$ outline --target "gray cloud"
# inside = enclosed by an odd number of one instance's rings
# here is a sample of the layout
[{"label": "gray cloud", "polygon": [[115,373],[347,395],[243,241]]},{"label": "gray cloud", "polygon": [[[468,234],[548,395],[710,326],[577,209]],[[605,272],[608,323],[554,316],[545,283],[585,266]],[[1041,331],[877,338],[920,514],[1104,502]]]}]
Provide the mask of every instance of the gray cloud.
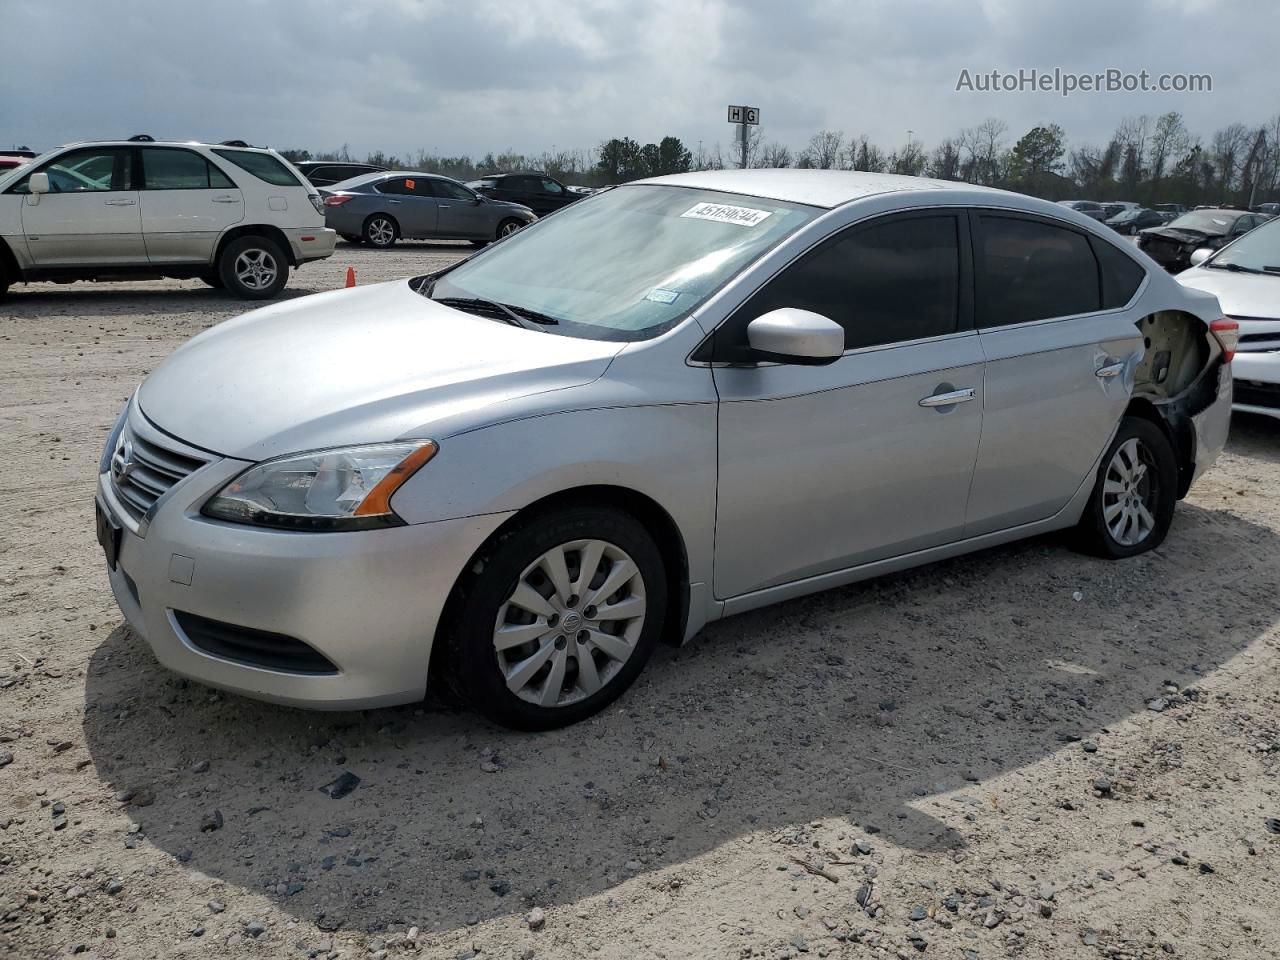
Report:
[{"label": "gray cloud", "polygon": [[[929,144],[992,115],[1004,119],[1016,135],[1038,122],[1058,122],[1075,142],[1104,140],[1123,116],[1179,109],[1202,135],[1232,120],[1260,123],[1279,109],[1271,66],[1280,35],[1274,0],[1075,0],[1069,5],[1003,0],[850,0],[634,0],[478,0],[465,4],[433,0],[313,0],[304,3],[228,0],[216,4],[151,0],[108,5],[79,0],[8,0],[0,40],[0,146],[19,140],[41,148],[74,139],[146,133],[181,138],[243,137],[255,143],[404,153],[424,148],[450,153],[588,147],[617,134],[650,141],[670,132],[691,143],[731,145],[723,105],[740,101],[762,106],[766,137],[799,146],[821,126],[867,134],[889,147],[902,142],[909,128]],[[1213,74],[1214,93],[1206,95],[1144,94],[1084,95],[956,93],[958,72],[1057,67],[1081,73],[1114,68]]]}]

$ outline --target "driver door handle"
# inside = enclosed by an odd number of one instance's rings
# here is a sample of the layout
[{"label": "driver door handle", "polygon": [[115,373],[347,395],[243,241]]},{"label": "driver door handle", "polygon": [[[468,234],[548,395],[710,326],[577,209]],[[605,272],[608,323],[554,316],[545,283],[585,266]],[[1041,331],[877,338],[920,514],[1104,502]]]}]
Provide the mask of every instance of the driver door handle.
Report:
[{"label": "driver door handle", "polygon": [[133,205],[137,205],[137,200],[130,198],[117,198],[115,199],[109,199],[104,201],[104,205],[120,206]]},{"label": "driver door handle", "polygon": [[239,198],[229,195],[219,195],[211,198],[212,202],[221,203],[235,203],[239,202]]},{"label": "driver door handle", "polygon": [[1121,374],[1125,367],[1125,361],[1121,360],[1115,361],[1113,360],[1097,368],[1094,375],[1100,378],[1109,378],[1117,376]]},{"label": "driver door handle", "polygon": [[921,399],[918,403],[922,408],[948,406],[973,400],[975,396],[975,388],[965,388],[942,393],[933,394]]}]

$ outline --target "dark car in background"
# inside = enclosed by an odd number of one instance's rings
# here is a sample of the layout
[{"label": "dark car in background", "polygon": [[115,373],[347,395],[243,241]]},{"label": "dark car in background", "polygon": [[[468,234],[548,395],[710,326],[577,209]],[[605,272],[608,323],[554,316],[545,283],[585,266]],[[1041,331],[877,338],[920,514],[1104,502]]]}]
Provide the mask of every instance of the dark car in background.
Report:
[{"label": "dark car in background", "polygon": [[30,162],[30,158],[20,155],[0,153],[0,171],[7,171],[26,164]]},{"label": "dark car in background", "polygon": [[515,203],[530,208],[540,216],[551,213],[582,198],[584,194],[572,190],[556,179],[541,173],[509,173],[490,175],[470,182],[466,185],[491,199]]},{"label": "dark car in background", "polygon": [[386,167],[364,163],[328,161],[301,161],[293,164],[307,177],[311,184],[318,187],[332,185],[365,174],[387,171]]},{"label": "dark car in background", "polygon": [[1061,200],[1057,204],[1067,207],[1101,222],[1107,218],[1106,210],[1100,203],[1084,200]]},{"label": "dark car in background", "polygon": [[1166,221],[1165,216],[1151,209],[1139,208],[1122,208],[1120,212],[1105,221],[1106,225],[1125,235],[1134,235],[1145,229],[1164,225]]},{"label": "dark car in background", "polygon": [[1216,250],[1267,220],[1265,215],[1233,209],[1198,209],[1184,214],[1165,225],[1142,230],[1139,235],[1138,246],[1171,273],[1176,273],[1189,267],[1191,254],[1201,248]]},{"label": "dark car in background", "polygon": [[1183,204],[1173,203],[1159,203],[1153,205],[1152,209],[1163,217],[1166,224],[1187,212],[1186,208]]},{"label": "dark car in background", "polygon": [[527,207],[482,196],[461,183],[442,176],[415,172],[384,172],[367,174],[320,189],[327,226],[349,242],[364,242],[375,248],[387,248],[404,239],[465,240],[481,245],[504,237],[538,218]]}]

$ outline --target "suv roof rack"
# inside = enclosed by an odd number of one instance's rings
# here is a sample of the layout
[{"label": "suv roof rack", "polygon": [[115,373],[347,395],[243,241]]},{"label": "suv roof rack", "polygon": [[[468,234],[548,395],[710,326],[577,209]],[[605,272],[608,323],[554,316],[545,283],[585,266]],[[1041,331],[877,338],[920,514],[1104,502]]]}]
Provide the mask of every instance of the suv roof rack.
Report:
[{"label": "suv roof rack", "polygon": [[148,134],[136,134],[128,138],[128,142],[155,142],[155,138]]},{"label": "suv roof rack", "polygon": [[224,146],[242,148],[249,148],[251,145],[241,139],[223,140],[220,145]]}]

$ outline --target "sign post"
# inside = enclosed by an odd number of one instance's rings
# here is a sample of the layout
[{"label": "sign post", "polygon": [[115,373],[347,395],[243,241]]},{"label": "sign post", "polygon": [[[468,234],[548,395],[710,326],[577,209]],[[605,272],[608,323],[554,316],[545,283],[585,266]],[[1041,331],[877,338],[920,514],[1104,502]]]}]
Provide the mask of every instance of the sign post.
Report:
[{"label": "sign post", "polygon": [[749,141],[748,126],[759,125],[760,108],[742,105],[728,105],[728,122],[739,125],[738,133],[740,144],[740,166],[745,169],[748,165]]}]

